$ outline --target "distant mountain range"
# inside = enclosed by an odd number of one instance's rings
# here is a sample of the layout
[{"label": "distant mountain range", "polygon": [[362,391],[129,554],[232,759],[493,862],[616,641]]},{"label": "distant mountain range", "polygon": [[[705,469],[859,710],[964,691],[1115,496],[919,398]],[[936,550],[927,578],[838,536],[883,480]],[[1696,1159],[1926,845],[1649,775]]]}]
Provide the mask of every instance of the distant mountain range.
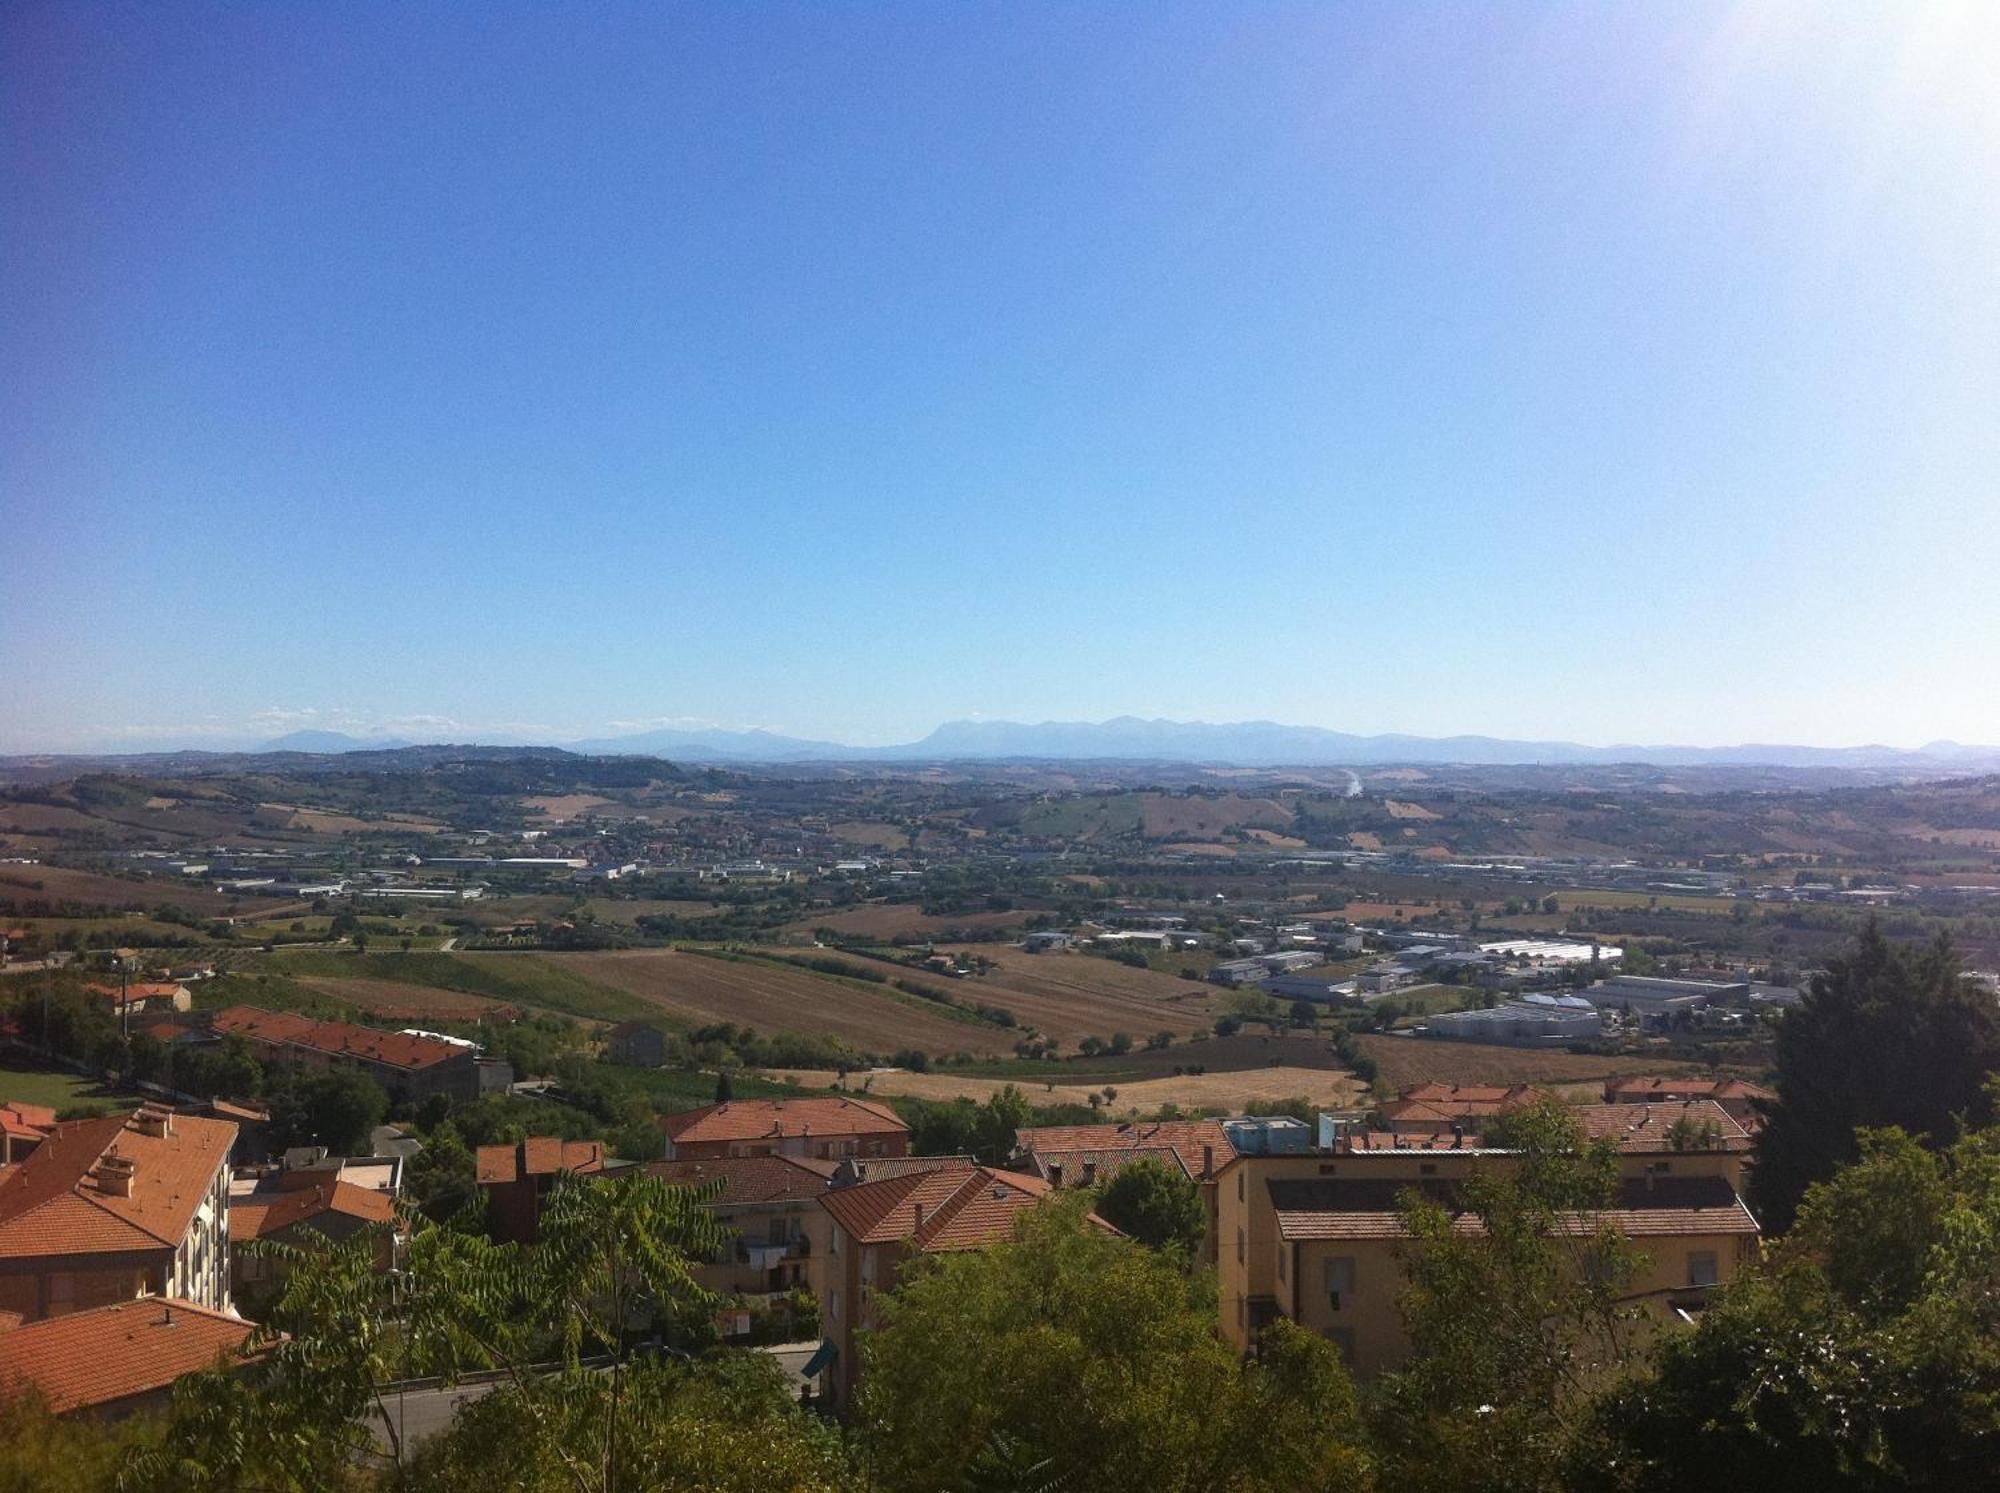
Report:
[{"label": "distant mountain range", "polygon": [[[1927,775],[2000,771],[2000,748],[1940,741],[1910,750],[1877,745],[1833,748],[1772,744],[1710,748],[1632,745],[1596,747],[1561,741],[1514,740],[1482,736],[1361,735],[1264,721],[1212,724],[1125,716],[1101,722],[954,721],[943,724],[917,742],[873,748],[784,736],[761,730],[664,730],[559,743],[570,750],[595,755],[648,755],[701,763],[888,762],[997,760],[1174,762],[1253,767],[1362,766],[1433,763],[1481,766],[1643,763],[1658,766],[1746,765],[1908,771]],[[408,742],[307,730],[264,744],[261,750],[336,753],[393,749]]]}]

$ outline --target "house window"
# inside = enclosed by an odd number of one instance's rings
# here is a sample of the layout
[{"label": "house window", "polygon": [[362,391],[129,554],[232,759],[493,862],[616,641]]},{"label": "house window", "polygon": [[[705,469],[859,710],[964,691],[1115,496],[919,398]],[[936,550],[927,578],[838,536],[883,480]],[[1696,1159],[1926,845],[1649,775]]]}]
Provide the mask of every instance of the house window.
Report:
[{"label": "house window", "polygon": [[842,1307],[842,1294],[838,1289],[829,1293],[828,1302],[828,1314],[829,1320],[836,1323],[841,1319]]},{"label": "house window", "polygon": [[1245,1329],[1247,1325],[1247,1299],[1239,1296],[1236,1300],[1236,1313],[1239,1329]]},{"label": "house window", "polygon": [[1245,1180],[1245,1173],[1239,1172],[1237,1181],[1238,1183],[1237,1189],[1239,1202],[1245,1201],[1246,1197]]},{"label": "house window", "polygon": [[841,1252],[841,1248],[844,1232],[842,1228],[837,1225],[831,1231],[829,1246],[829,1253],[837,1257]]},{"label": "house window", "polygon": [[1356,1335],[1354,1329],[1346,1327],[1337,1327],[1329,1330],[1327,1336],[1336,1347],[1345,1363],[1351,1366],[1356,1355]]},{"label": "house window", "polygon": [[1688,1282],[1690,1286],[1714,1286],[1719,1280],[1718,1255],[1713,1251],[1698,1251],[1688,1254]]},{"label": "house window", "polygon": [[1323,1285],[1329,1299],[1330,1309],[1336,1312],[1343,1310],[1344,1303],[1350,1304],[1355,1291],[1356,1273],[1356,1261],[1354,1257],[1336,1256],[1325,1258],[1323,1262]]},{"label": "house window", "polygon": [[1244,1228],[1238,1227],[1236,1234],[1236,1252],[1239,1265],[1245,1263],[1247,1258],[1247,1242]]},{"label": "house window", "polygon": [[1436,1165],[1433,1163],[1420,1163],[1420,1175],[1425,1176],[1432,1176],[1436,1175]]},{"label": "house window", "polygon": [[51,1306],[70,1304],[74,1297],[74,1275],[69,1272],[52,1272],[48,1278],[48,1295]]}]

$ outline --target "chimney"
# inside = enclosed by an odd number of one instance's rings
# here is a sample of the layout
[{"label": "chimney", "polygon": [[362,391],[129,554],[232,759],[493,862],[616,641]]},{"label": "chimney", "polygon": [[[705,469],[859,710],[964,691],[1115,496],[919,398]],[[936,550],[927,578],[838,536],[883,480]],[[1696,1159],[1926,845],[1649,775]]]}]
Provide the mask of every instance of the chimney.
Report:
[{"label": "chimney", "polygon": [[131,1159],[112,1153],[101,1157],[97,1171],[98,1189],[107,1195],[125,1198],[132,1196],[136,1167]]},{"label": "chimney", "polygon": [[163,1138],[172,1136],[172,1110],[150,1103],[141,1107],[135,1115],[132,1124],[139,1132],[154,1138]]},{"label": "chimney", "polygon": [[920,1232],[924,1222],[924,1214],[923,1205],[919,1200],[912,1204],[915,1230]]}]

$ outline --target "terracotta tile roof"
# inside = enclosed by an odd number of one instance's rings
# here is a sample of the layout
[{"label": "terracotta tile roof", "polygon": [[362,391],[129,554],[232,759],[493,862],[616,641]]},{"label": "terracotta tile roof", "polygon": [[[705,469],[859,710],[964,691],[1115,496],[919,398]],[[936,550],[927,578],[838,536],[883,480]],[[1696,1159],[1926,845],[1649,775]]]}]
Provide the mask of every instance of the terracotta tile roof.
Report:
[{"label": "terracotta tile roof", "polygon": [[[1406,1236],[1398,1199],[1414,1189],[1449,1208],[1454,1204],[1454,1190],[1447,1182],[1365,1178],[1325,1178],[1301,1180],[1271,1180],[1266,1183],[1278,1220],[1280,1237],[1288,1240],[1399,1239]],[[1621,1183],[1617,1206],[1608,1216],[1624,1234],[1635,1237],[1759,1233],[1758,1226],[1726,1178],[1709,1176],[1633,1179]],[[1607,1215],[1578,1213],[1564,1221],[1560,1233],[1594,1232]],[[1478,1233],[1481,1226],[1475,1216],[1459,1212],[1453,1221],[1458,1232]]]},{"label": "terracotta tile roof", "polygon": [[1399,1095],[1399,1099],[1432,1102],[1460,1102],[1486,1104],[1495,1104],[1534,1098],[1537,1092],[1528,1085],[1500,1086],[1458,1085],[1435,1082],[1428,1082],[1404,1088]]},{"label": "terracotta tile roof", "polygon": [[[840,1188],[821,1195],[820,1204],[858,1244],[903,1243],[915,1250],[930,1252],[975,1248],[1010,1237],[1019,1214],[1041,1202],[1051,1191],[1048,1183],[1034,1177],[977,1165],[944,1168]],[[1093,1217],[1102,1228],[1111,1226]]]},{"label": "terracotta tile roof", "polygon": [[133,982],[124,987],[94,983],[83,986],[86,993],[110,1000],[115,1005],[122,1004],[133,1005],[156,999],[175,999],[187,993],[180,982]]},{"label": "terracotta tile roof", "polygon": [[[171,1118],[172,1133],[157,1137],[140,1128],[137,1116],[112,1116],[58,1125],[45,1142],[0,1183],[0,1257],[25,1257],[177,1247],[234,1143],[236,1125],[179,1114]],[[114,1155],[133,1166],[129,1198],[105,1190],[106,1158]]]},{"label": "terracotta tile roof", "polygon": [[225,1362],[241,1362],[244,1345],[255,1329],[253,1323],[183,1301],[146,1297],[73,1313],[22,1326],[0,1334],[0,1393],[10,1395],[38,1387],[53,1411],[60,1413],[104,1404],[167,1387],[181,1376]]},{"label": "terracotta tile roof", "polygon": [[1168,1146],[1105,1150],[1037,1150],[1027,1154],[1035,1175],[1058,1185],[1077,1186],[1106,1180],[1123,1167],[1138,1161],[1158,1161],[1192,1179],[1198,1177],[1198,1172],[1190,1171],[1181,1153]]},{"label": "terracotta tile roof", "polygon": [[835,1164],[836,1174],[852,1174],[853,1182],[872,1182],[919,1172],[968,1167],[976,1164],[975,1158],[969,1155],[944,1156],[848,1157]]},{"label": "terracotta tile roof", "polygon": [[268,1237],[331,1214],[344,1216],[365,1224],[394,1222],[393,1200],[388,1193],[343,1182],[331,1174],[318,1179],[311,1187],[252,1193],[240,1200],[232,1200],[229,1209],[229,1229],[233,1239]]},{"label": "terracotta tile roof", "polygon": [[604,1164],[604,1144],[600,1141],[566,1141],[556,1137],[530,1137],[514,1145],[503,1144],[480,1146],[476,1154],[476,1180],[483,1185],[504,1185],[529,1177],[566,1171],[588,1174],[601,1172]]},{"label": "terracotta tile roof", "polygon": [[1414,1124],[1450,1124],[1484,1120],[1531,1103],[1543,1096],[1537,1090],[1525,1085],[1503,1088],[1424,1084],[1404,1091],[1400,1097],[1380,1105],[1380,1111],[1392,1127]]},{"label": "terracotta tile roof", "polygon": [[674,1142],[696,1143],[790,1138],[906,1134],[908,1127],[888,1104],[845,1096],[771,1100],[734,1100],[664,1117],[660,1125]]},{"label": "terracotta tile roof", "polygon": [[717,1205],[771,1203],[811,1199],[827,1191],[838,1164],[830,1160],[774,1155],[770,1156],[670,1160],[645,1163],[645,1173],[675,1184],[692,1185],[720,1182],[724,1189],[715,1201]]},{"label": "terracotta tile roof", "polygon": [[44,1135],[56,1125],[56,1111],[51,1107],[9,1101],[0,1105],[0,1129],[17,1136],[38,1137]]},{"label": "terracotta tile roof", "polygon": [[274,1011],[237,1004],[215,1013],[211,1018],[211,1030],[225,1034],[239,1034],[249,1038],[278,1043],[295,1040],[317,1025],[312,1019],[292,1012]]},{"label": "terracotta tile roof", "polygon": [[215,1014],[212,1029],[227,1034],[234,1033],[269,1043],[302,1045],[331,1055],[357,1058],[413,1072],[469,1054],[470,1049],[431,1038],[382,1031],[345,1022],[317,1021],[291,1013],[266,1011],[239,1005]]},{"label": "terracotta tile roof", "polygon": [[1348,1132],[1341,1140],[1346,1150],[1357,1152],[1429,1150],[1448,1151],[1459,1150],[1474,1151],[1481,1149],[1477,1135],[1458,1136],[1451,1133],[1407,1132],[1373,1130]]},{"label": "terracotta tile roof", "polygon": [[1213,1168],[1218,1171],[1237,1156],[1226,1129],[1215,1120],[1192,1120],[1023,1128],[1017,1135],[1017,1149],[1030,1155],[1073,1153],[1106,1154],[1119,1151],[1172,1149],[1190,1176],[1200,1178],[1212,1152]]},{"label": "terracotta tile roof", "polygon": [[1713,1125],[1718,1141],[1704,1150],[1746,1151],[1753,1145],[1748,1132],[1713,1099],[1700,1100],[1638,1104],[1626,1103],[1574,1106],[1570,1112],[1589,1137],[1615,1139],[1621,1152],[1672,1152],[1672,1130],[1682,1120],[1704,1128]]}]

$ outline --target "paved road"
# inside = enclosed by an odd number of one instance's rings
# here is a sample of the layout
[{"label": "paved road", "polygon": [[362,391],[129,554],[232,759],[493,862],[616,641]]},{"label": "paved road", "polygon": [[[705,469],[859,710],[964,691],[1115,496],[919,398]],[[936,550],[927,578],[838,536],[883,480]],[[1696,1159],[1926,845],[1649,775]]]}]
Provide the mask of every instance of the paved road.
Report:
[{"label": "paved road", "polygon": [[[465,1383],[447,1388],[427,1386],[386,1393],[381,1410],[368,1418],[379,1449],[389,1452],[388,1426],[396,1427],[406,1456],[426,1441],[447,1430],[460,1406],[477,1400],[508,1381],[505,1376]],[[767,1346],[764,1350],[779,1362],[790,1378],[794,1399],[801,1388],[810,1384],[799,1372],[821,1344],[815,1341]]]}]

